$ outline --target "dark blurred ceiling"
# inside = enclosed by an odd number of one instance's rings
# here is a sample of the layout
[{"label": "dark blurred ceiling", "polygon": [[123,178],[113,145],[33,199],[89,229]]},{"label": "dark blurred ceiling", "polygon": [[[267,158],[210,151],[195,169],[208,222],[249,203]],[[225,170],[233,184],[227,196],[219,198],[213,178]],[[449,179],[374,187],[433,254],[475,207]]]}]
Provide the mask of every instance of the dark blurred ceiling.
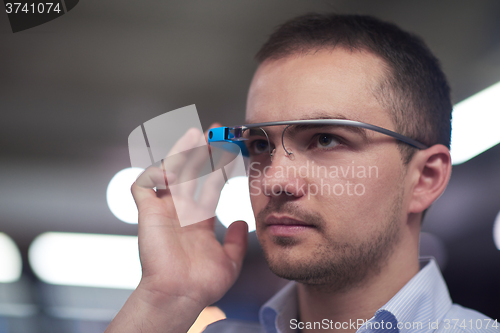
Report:
[{"label": "dark blurred ceiling", "polygon": [[252,57],[275,26],[288,18],[311,11],[371,14],[396,23],[406,29],[422,36],[441,61],[452,86],[454,101],[459,101],[500,80],[500,0],[466,1],[359,1],[289,1],[102,1],[82,0],[76,8],[63,17],[41,26],[15,34],[11,32],[5,14],[0,19],[0,77],[2,121],[0,125],[1,140],[10,143],[2,145],[1,156],[73,159],[95,160],[108,155],[118,147],[125,147],[128,134],[138,124],[159,114],[186,105],[196,103],[204,126],[215,120],[231,123],[242,122],[245,103],[246,90],[256,65]]},{"label": "dark blurred ceiling", "polygon": [[[244,118],[246,91],[256,65],[253,56],[275,26],[294,16],[312,11],[369,14],[395,23],[422,36],[440,60],[452,86],[454,102],[458,102],[500,80],[500,0],[460,1],[388,1],[359,0],[327,1],[288,0],[284,1],[108,1],[82,0],[72,11],[60,18],[38,27],[12,34],[6,15],[0,15],[0,175],[0,229],[14,237],[24,250],[34,236],[47,230],[134,234],[137,227],[120,222],[110,213],[105,201],[106,185],[116,172],[129,166],[127,143],[128,134],[141,123],[165,112],[196,103],[204,129],[216,120],[227,125],[241,123]],[[498,164],[499,147],[495,147],[482,157],[457,167],[448,190],[429,213],[425,228],[448,242],[458,241],[480,227],[490,230],[494,216],[500,209]]]}]

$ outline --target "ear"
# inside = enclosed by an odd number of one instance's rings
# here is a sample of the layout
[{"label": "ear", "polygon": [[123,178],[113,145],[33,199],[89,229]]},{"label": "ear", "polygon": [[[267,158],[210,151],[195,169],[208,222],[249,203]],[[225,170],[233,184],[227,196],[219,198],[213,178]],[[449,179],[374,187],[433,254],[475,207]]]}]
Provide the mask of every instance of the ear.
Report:
[{"label": "ear", "polygon": [[412,178],[411,198],[409,204],[409,209],[408,213],[418,213],[422,212],[430,206],[444,191],[448,183],[451,173],[451,156],[448,148],[441,144],[437,144],[425,150],[417,151],[410,162],[408,175]]}]

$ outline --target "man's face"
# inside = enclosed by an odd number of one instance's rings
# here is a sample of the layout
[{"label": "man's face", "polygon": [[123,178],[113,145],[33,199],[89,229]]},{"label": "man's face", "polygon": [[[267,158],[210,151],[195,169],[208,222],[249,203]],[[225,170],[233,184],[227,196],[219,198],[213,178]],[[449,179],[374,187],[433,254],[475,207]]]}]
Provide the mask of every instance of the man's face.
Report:
[{"label": "man's face", "polygon": [[[282,126],[266,128],[272,148],[276,149],[272,162],[252,167],[249,180],[252,205],[257,221],[257,234],[270,268],[279,276],[305,283],[330,285],[337,290],[342,290],[362,281],[369,274],[378,272],[393,251],[400,237],[400,227],[404,220],[404,169],[395,140],[376,132],[366,131],[366,141],[360,133],[344,131],[353,146],[341,144],[328,154],[327,174],[314,173],[315,164],[299,156],[295,158],[287,157],[281,145]],[[394,130],[389,114],[378,102],[373,92],[376,86],[384,76],[384,62],[368,52],[352,52],[337,48],[333,50],[323,50],[302,56],[294,55],[278,60],[264,62],[257,71],[250,87],[247,105],[247,123],[308,119],[317,117],[342,118],[359,121]]]}]

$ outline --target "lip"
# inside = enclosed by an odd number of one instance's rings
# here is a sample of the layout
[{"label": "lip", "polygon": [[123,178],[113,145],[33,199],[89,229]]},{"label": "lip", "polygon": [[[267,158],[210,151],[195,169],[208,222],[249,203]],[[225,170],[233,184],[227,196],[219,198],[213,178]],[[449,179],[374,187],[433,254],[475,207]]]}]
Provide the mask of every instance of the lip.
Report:
[{"label": "lip", "polygon": [[267,217],[265,221],[268,230],[271,235],[281,237],[291,237],[298,236],[303,233],[308,232],[316,228],[315,226],[309,223],[299,220],[293,218],[289,216],[281,215],[276,215],[274,214]]},{"label": "lip", "polygon": [[271,214],[266,218],[265,223],[269,226],[273,225],[292,226],[306,226],[313,227],[313,225],[304,221],[298,220],[292,217],[285,215],[281,215]]}]

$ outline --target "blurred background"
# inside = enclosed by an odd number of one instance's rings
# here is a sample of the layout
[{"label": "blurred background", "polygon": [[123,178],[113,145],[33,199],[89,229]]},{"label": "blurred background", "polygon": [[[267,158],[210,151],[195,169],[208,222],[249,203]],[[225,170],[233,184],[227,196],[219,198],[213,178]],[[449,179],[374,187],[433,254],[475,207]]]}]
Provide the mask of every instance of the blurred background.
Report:
[{"label": "blurred background", "polygon": [[[187,105],[196,104],[203,128],[216,121],[229,125],[241,124],[244,119],[246,92],[256,66],[253,56],[275,26],[292,17],[309,12],[328,12],[368,14],[390,21],[421,36],[440,60],[452,87],[453,102],[457,103],[500,81],[500,2],[496,0],[456,1],[291,0],[205,1],[111,1],[83,0],[72,10],[56,20],[13,35],[6,14],[0,14],[0,261],[0,280],[0,332],[102,332],[126,300],[138,278],[138,260],[136,252],[114,269],[112,264],[137,233],[137,225],[122,222],[111,212],[106,199],[108,185],[115,174],[130,166],[127,144],[128,134],[142,123],[158,115]],[[421,255],[434,255],[438,260],[454,301],[482,312],[495,319],[500,318],[500,253],[494,242],[494,223],[500,208],[500,145],[496,145],[478,156],[455,167],[447,190],[429,211],[424,224],[421,246]],[[228,317],[256,321],[259,307],[286,283],[272,274],[265,265],[255,234],[251,233],[248,254],[240,279],[217,305]],[[115,253],[102,254],[109,262],[93,263],[85,258],[96,258],[111,238],[92,238],[94,234],[131,236],[116,239]],[[105,269],[115,270],[122,275],[102,282]],[[115,284],[120,279],[130,263],[131,281]],[[225,227],[218,223],[217,234],[222,238]],[[73,277],[61,278],[64,271],[74,272]],[[81,234],[89,238],[72,238]]]}]

